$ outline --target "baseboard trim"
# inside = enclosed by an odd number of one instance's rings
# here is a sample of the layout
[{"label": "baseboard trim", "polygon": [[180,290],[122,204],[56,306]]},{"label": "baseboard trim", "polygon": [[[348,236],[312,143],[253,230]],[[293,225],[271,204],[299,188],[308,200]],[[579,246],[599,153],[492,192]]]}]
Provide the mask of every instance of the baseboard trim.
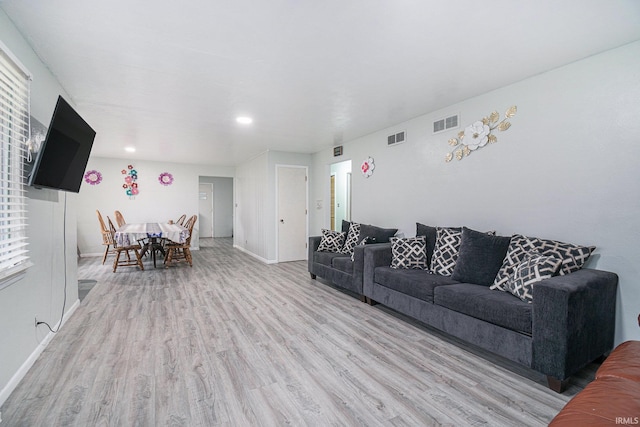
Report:
[{"label": "baseboard trim", "polygon": [[240,251],[249,255],[257,259],[266,264],[274,264],[278,262],[275,260],[268,260],[244,248],[237,245],[233,245],[234,248],[240,250]]},{"label": "baseboard trim", "polygon": [[[45,349],[56,334],[49,332],[20,367],[5,386],[0,392],[0,406],[2,406],[24,377],[40,355]],[[80,300],[78,299],[69,309],[65,314],[62,320],[62,326],[69,319],[80,305]],[[59,321],[53,329],[57,330],[61,326]]]}]

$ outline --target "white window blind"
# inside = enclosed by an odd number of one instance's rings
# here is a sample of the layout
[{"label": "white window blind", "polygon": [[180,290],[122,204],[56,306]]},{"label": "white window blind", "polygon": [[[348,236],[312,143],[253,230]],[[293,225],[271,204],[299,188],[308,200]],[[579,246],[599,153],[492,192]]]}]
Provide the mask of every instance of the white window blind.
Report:
[{"label": "white window blind", "polygon": [[26,229],[27,225],[27,212],[26,208],[24,162],[27,153],[26,146],[30,130],[29,116],[30,82],[30,75],[0,42],[0,281],[23,271],[31,265],[28,257]]}]

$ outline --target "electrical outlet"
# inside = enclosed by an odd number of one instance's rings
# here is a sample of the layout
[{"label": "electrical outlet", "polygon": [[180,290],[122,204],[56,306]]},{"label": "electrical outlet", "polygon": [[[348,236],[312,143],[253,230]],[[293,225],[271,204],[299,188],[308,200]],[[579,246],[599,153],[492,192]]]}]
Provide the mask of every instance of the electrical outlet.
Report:
[{"label": "electrical outlet", "polygon": [[37,329],[38,325],[38,321],[36,316],[34,319],[34,325]]}]

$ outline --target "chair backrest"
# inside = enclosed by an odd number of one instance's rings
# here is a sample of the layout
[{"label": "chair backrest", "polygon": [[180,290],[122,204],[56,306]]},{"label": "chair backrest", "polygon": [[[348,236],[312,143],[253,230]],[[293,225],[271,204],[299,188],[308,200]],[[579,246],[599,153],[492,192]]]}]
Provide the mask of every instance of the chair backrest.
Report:
[{"label": "chair backrest", "polygon": [[175,223],[179,225],[183,225],[186,218],[186,214],[182,214]]},{"label": "chair backrest", "polygon": [[197,215],[193,215],[185,222],[184,227],[188,229],[189,233],[189,235],[185,242],[186,245],[190,245],[191,240],[193,233],[193,229],[195,224],[197,220]]},{"label": "chair backrest", "polygon": [[116,210],[114,213],[116,222],[118,226],[119,227],[120,227],[125,224],[126,224],[126,222],[123,216],[120,211]]},{"label": "chair backrest", "polygon": [[118,246],[115,237],[116,229],[111,219],[107,216],[108,223],[109,227],[109,233],[111,237],[113,244],[114,248]]},{"label": "chair backrest", "polygon": [[107,227],[99,210],[96,210],[96,212],[100,225],[101,232],[103,240],[103,244],[108,245],[112,245],[113,243],[113,237],[108,227]]}]

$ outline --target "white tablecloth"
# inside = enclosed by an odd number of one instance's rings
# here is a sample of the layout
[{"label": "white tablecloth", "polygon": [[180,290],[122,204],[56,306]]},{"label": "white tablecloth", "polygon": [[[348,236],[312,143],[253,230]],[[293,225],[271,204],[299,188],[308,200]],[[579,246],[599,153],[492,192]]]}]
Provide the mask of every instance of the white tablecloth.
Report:
[{"label": "white tablecloth", "polygon": [[189,236],[189,231],[184,227],[176,224],[160,223],[130,223],[118,228],[115,234],[115,238],[117,246],[127,246],[137,244],[138,240],[144,239],[150,237],[158,237],[165,238],[177,243],[184,243]]}]

